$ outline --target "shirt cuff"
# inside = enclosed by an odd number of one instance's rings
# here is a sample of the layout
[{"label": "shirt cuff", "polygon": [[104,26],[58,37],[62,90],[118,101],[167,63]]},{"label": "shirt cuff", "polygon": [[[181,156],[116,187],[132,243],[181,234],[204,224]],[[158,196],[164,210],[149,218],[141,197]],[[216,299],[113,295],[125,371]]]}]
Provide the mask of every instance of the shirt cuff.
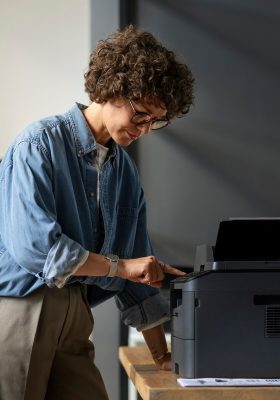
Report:
[{"label": "shirt cuff", "polygon": [[[145,326],[140,330],[143,331],[151,329],[159,325],[161,325],[166,322],[170,320],[170,317],[166,315],[167,316],[164,316],[157,321],[155,321],[155,322]],[[139,331],[140,331],[139,327],[138,330]]]},{"label": "shirt cuff", "polygon": [[62,287],[66,282],[67,278],[74,274],[77,270],[86,260],[89,254],[89,252],[76,242],[66,236],[67,235],[62,234],[55,243],[50,250],[47,256],[41,277],[49,287],[55,287],[53,286]]},{"label": "shirt cuff", "polygon": [[145,299],[141,302],[130,307],[121,313],[121,318],[124,323],[129,326],[135,327],[138,331],[142,331],[158,325],[170,319],[170,310],[168,301],[162,296],[163,295],[159,293]]},{"label": "shirt cuff", "polygon": [[53,279],[53,282],[56,287],[61,288],[65,285],[68,279],[87,261],[89,255],[89,251],[86,251],[86,252],[82,258],[76,266],[72,266],[72,269],[67,271],[68,272],[64,275]]}]

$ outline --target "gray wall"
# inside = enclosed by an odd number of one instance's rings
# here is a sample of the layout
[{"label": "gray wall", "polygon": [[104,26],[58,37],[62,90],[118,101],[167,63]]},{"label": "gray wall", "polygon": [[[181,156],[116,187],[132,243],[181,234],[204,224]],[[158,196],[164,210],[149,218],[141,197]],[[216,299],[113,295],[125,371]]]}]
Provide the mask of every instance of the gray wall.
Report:
[{"label": "gray wall", "polygon": [[76,0],[50,0],[46,1],[30,0],[0,0],[0,52],[1,56],[0,91],[0,158],[3,156],[10,143],[21,130],[32,121],[54,114],[63,113],[72,106],[75,101],[87,104],[88,98],[84,91],[84,80],[83,75],[88,63],[90,45],[89,0],[84,1]]},{"label": "gray wall", "polygon": [[167,128],[141,140],[138,145],[138,162],[148,205],[149,227],[156,254],[174,264],[189,265],[193,263],[196,245],[203,243],[214,244],[220,219],[237,216],[280,216],[279,100],[280,78],[280,5],[279,1],[228,0],[212,1],[202,0],[142,0],[135,2],[136,21],[139,27],[150,31],[171,48],[190,66],[196,79],[195,92],[195,105],[188,116],[177,120]]}]

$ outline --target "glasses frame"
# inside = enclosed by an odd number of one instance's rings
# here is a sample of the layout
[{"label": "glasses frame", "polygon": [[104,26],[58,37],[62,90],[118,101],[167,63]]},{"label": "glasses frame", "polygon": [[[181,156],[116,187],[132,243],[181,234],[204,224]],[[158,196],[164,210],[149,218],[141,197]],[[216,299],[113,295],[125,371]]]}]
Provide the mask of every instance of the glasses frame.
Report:
[{"label": "glasses frame", "polygon": [[[145,112],[141,112],[136,110],[131,100],[129,98],[128,101],[131,107],[134,114],[130,120],[134,125],[139,126],[145,126],[149,125],[149,129],[154,130],[162,129],[163,128],[167,126],[170,122],[167,118],[165,119],[160,119],[152,118],[150,114]],[[139,116],[148,117],[147,121],[139,122],[135,121],[135,117]],[[159,126],[156,125],[159,124]]]}]

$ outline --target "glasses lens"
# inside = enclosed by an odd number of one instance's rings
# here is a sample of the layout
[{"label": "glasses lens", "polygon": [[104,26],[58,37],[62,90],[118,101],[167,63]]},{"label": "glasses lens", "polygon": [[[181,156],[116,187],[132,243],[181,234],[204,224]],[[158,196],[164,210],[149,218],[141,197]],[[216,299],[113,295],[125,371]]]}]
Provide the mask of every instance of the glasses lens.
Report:
[{"label": "glasses lens", "polygon": [[153,120],[149,114],[147,113],[136,111],[131,100],[129,100],[130,105],[134,113],[133,117],[131,118],[131,122],[135,124],[135,125],[142,126],[149,125],[149,129],[155,130],[160,129],[168,125],[170,121],[163,119],[165,120]]},{"label": "glasses lens", "polygon": [[166,120],[157,120],[159,121],[154,121],[151,125],[151,129],[154,130],[160,129],[163,128],[168,125],[169,122]]},{"label": "glasses lens", "polygon": [[140,114],[141,113],[136,113],[131,120],[133,123],[138,124],[149,124],[151,121],[151,119],[149,115],[144,113]]}]

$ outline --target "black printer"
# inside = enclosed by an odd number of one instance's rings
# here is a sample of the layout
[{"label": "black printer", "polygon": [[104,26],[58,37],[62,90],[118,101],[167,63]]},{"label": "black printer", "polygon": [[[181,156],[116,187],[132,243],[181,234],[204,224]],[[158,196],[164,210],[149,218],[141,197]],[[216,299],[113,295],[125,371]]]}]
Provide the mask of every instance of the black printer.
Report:
[{"label": "black printer", "polygon": [[280,219],[232,219],[220,223],[215,246],[200,245],[197,249],[194,268],[194,272],[182,278],[177,278],[171,282],[171,338],[173,371],[184,378],[221,377],[228,378],[280,378]]}]

